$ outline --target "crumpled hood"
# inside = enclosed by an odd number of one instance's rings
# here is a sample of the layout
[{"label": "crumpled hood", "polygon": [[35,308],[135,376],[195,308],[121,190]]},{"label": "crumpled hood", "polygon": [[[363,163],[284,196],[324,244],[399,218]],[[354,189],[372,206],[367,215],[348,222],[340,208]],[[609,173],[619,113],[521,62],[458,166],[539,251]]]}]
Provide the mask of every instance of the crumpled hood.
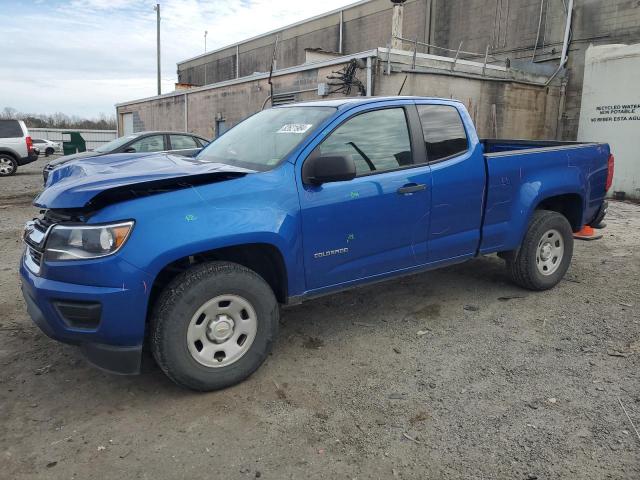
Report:
[{"label": "crumpled hood", "polygon": [[250,170],[218,163],[206,162],[191,158],[161,153],[145,155],[127,153],[106,155],[95,158],[88,158],[70,162],[51,171],[45,189],[34,201],[35,206],[43,208],[69,209],[86,207],[95,197],[110,191],[129,187],[136,188],[152,187],[158,185],[165,189],[182,184],[188,179],[198,178],[200,184],[207,181],[210,176],[211,182],[255,172]]}]

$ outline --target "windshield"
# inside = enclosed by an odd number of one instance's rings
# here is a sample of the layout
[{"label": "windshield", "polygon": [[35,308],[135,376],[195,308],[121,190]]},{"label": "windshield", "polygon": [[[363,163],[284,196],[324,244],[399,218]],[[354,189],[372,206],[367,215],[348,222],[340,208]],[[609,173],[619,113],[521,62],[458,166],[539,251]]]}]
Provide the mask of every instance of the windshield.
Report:
[{"label": "windshield", "polygon": [[140,135],[129,135],[127,136],[123,136],[102,145],[94,149],[95,152],[103,153],[107,153],[112,151],[118,148],[128,142],[138,137]]},{"label": "windshield", "polygon": [[280,162],[316,128],[319,124],[336,111],[334,107],[308,107],[297,107],[275,108],[260,112],[248,118],[215,140],[198,155],[198,160],[220,163],[260,171],[265,171],[274,167]]}]

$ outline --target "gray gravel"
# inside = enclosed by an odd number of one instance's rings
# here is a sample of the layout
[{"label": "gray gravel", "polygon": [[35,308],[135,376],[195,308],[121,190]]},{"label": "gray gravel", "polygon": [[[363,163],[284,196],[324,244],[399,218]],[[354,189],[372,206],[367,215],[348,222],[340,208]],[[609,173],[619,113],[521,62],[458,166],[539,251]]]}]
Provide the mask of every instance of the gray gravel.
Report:
[{"label": "gray gravel", "polygon": [[471,479],[640,479],[640,443],[618,402],[619,397],[637,427],[640,421],[640,205],[612,203],[603,240],[577,243],[574,260],[565,280],[554,290],[542,293],[523,291],[508,282],[501,259],[483,257],[462,265],[319,299],[284,311],[280,335],[271,358],[247,382],[219,393],[195,394],[176,387],[157,370],[138,377],[116,377],[88,367],[75,348],[50,341],[29,321],[19,291],[17,265],[22,249],[19,239],[21,225],[37,212],[27,202],[38,192],[42,160],[0,183],[0,478],[163,479],[183,478],[266,479],[334,478]]}]

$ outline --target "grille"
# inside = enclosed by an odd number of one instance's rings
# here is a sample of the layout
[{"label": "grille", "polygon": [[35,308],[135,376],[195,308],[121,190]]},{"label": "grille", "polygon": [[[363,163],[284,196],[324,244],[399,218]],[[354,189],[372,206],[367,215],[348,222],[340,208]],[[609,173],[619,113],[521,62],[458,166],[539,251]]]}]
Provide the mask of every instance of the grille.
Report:
[{"label": "grille", "polygon": [[28,252],[31,259],[37,266],[40,266],[42,261],[42,256],[43,254],[34,248],[30,246],[28,246]]},{"label": "grille", "polygon": [[71,215],[58,211],[46,210],[42,216],[34,219],[30,224],[30,225],[41,234],[36,236],[33,231],[32,233],[23,237],[27,245],[27,253],[31,261],[40,268],[42,263],[43,251],[42,247],[44,242],[44,235],[52,224],[68,221],[72,221],[75,219]]}]

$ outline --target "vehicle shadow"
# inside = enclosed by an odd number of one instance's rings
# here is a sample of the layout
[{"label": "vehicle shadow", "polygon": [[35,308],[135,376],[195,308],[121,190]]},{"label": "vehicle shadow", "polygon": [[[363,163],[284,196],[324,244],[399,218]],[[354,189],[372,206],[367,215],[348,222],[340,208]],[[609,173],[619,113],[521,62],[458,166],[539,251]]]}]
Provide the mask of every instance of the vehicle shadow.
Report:
[{"label": "vehicle shadow", "polygon": [[[440,313],[453,303],[458,309],[477,303],[478,299],[513,294],[523,294],[522,290],[510,284],[502,261],[496,257],[482,257],[462,264],[382,282],[311,300],[300,305],[282,308],[279,337],[274,346],[271,358],[245,383],[226,390],[245,389],[252,383],[268,381],[268,368],[296,360],[302,347],[306,355],[312,355],[324,345],[336,342],[346,334],[352,335],[354,329],[374,329],[384,334],[385,330],[397,335],[398,329],[410,326],[412,332],[419,325],[430,324],[446,328],[447,316]],[[120,376],[100,371],[88,365],[77,349],[44,339],[53,357],[62,357],[56,362],[54,378],[58,379],[48,384],[51,393],[60,394],[66,390],[70,381],[78,385],[92,385],[92,389],[83,394],[104,400],[111,398],[115,403],[132,396],[152,394],[155,402],[190,397],[194,393],[177,386],[165,376],[149,357],[145,363],[145,372],[139,376]],[[52,353],[58,350],[58,356]]]}]

